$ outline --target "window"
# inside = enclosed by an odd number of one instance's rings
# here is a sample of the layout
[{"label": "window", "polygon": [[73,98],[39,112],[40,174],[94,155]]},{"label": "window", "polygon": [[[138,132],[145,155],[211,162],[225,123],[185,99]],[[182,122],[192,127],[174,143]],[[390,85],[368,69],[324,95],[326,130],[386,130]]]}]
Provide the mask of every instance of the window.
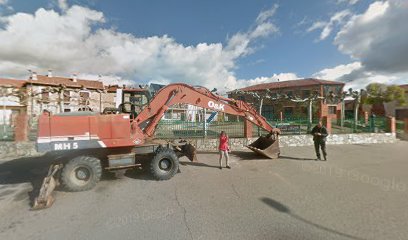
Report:
[{"label": "window", "polygon": [[80,92],[80,104],[83,105],[89,105],[90,92]]},{"label": "window", "polygon": [[268,120],[272,120],[273,119],[274,111],[273,106],[269,105],[266,105],[262,106],[262,113],[261,113],[263,117],[264,117]]},{"label": "window", "polygon": [[335,106],[328,106],[328,113],[331,114],[336,114],[337,110],[337,107]]},{"label": "window", "polygon": [[129,100],[131,100],[129,101],[135,104],[141,104],[142,100],[142,97],[140,96],[130,96]]},{"label": "window", "polygon": [[303,90],[302,95],[303,98],[307,98],[310,97],[311,93],[311,91],[309,90]]},{"label": "window", "polygon": [[301,108],[301,112],[303,115],[307,115],[308,113],[308,107],[302,106]]},{"label": "window", "polygon": [[77,110],[79,111],[88,111],[92,112],[93,110],[89,107],[82,107]]},{"label": "window", "polygon": [[49,92],[45,89],[40,90],[42,91],[41,94],[43,102],[49,102]]},{"label": "window", "polygon": [[63,95],[64,100],[64,104],[69,104],[71,99],[71,92],[69,91],[64,91],[64,97]]},{"label": "window", "polygon": [[292,117],[293,115],[293,113],[294,107],[284,107],[284,116],[285,118]]}]

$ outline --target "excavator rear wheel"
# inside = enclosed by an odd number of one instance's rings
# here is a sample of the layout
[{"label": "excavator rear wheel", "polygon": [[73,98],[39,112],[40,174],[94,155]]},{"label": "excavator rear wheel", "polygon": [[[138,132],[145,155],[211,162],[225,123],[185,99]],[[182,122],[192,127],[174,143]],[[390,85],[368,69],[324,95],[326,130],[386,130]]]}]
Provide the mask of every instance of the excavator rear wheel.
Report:
[{"label": "excavator rear wheel", "polygon": [[159,180],[167,180],[173,177],[177,172],[179,168],[179,163],[178,158],[174,151],[171,149],[167,148],[163,148],[158,151],[154,157],[150,162],[150,166],[149,170],[154,179]]},{"label": "excavator rear wheel", "polygon": [[84,191],[92,189],[99,181],[101,177],[102,173],[102,169],[101,165],[100,160],[94,157],[88,156],[79,156],[70,160],[63,168],[61,174],[61,181],[65,189],[73,192]]}]

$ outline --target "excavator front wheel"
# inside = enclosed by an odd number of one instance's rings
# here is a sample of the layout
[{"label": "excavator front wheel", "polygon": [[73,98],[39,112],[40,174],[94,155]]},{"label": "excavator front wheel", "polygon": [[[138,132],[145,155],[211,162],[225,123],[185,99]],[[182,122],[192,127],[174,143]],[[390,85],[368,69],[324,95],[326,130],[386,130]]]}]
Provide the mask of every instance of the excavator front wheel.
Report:
[{"label": "excavator front wheel", "polygon": [[177,172],[179,168],[179,163],[178,158],[176,154],[172,149],[166,148],[161,148],[155,155],[151,161],[150,162],[150,166],[149,170],[154,179],[159,180],[167,180],[173,177]]},{"label": "excavator front wheel", "polygon": [[61,175],[61,181],[64,187],[69,191],[76,192],[80,191],[84,191],[92,189],[99,181],[101,177],[102,173],[102,167],[99,159],[89,156],[79,156],[72,159],[63,167]]}]

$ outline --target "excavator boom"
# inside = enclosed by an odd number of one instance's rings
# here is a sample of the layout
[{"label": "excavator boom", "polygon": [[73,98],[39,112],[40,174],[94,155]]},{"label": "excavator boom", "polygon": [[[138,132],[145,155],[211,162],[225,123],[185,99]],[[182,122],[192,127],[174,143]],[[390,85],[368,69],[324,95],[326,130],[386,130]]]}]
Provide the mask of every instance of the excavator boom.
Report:
[{"label": "excavator boom", "polygon": [[277,158],[279,154],[278,136],[280,132],[278,128],[273,128],[252,106],[242,101],[224,97],[214,94],[206,88],[198,86],[192,86],[180,83],[174,83],[166,86],[159,91],[148,105],[140,113],[134,120],[132,124],[133,133],[136,139],[147,137],[153,137],[155,131],[161,118],[169,107],[175,104],[187,104],[222,112],[233,115],[240,116],[269,132],[270,134],[257,140],[252,144],[248,146],[248,148],[269,158]]}]

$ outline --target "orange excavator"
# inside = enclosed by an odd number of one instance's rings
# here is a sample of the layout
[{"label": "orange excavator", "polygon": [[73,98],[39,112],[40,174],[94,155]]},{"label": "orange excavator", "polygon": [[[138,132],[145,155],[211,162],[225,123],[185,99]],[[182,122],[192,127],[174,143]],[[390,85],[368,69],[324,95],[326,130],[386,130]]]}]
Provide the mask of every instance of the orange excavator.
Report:
[{"label": "orange excavator", "polygon": [[277,158],[279,154],[279,145],[278,141],[279,129],[271,127],[265,119],[250,105],[242,101],[228,98],[217,95],[205,88],[179,83],[164,86],[139,113],[133,112],[123,112],[121,107],[113,114],[85,112],[63,113],[54,115],[46,113],[39,117],[37,145],[37,152],[60,152],[58,159],[50,167],[41,187],[40,192],[33,204],[33,209],[41,209],[51,206],[53,202],[52,192],[59,183],[68,191],[83,191],[92,189],[100,179],[103,170],[114,170],[141,167],[149,172],[155,180],[167,180],[174,176],[179,168],[178,157],[185,156],[192,161],[196,161],[196,148],[185,140],[178,140],[171,142],[158,139],[154,139],[154,133],[161,119],[170,106],[177,104],[187,104],[242,117],[246,120],[266,130],[269,134],[260,138],[247,147],[252,150],[269,158]]}]

